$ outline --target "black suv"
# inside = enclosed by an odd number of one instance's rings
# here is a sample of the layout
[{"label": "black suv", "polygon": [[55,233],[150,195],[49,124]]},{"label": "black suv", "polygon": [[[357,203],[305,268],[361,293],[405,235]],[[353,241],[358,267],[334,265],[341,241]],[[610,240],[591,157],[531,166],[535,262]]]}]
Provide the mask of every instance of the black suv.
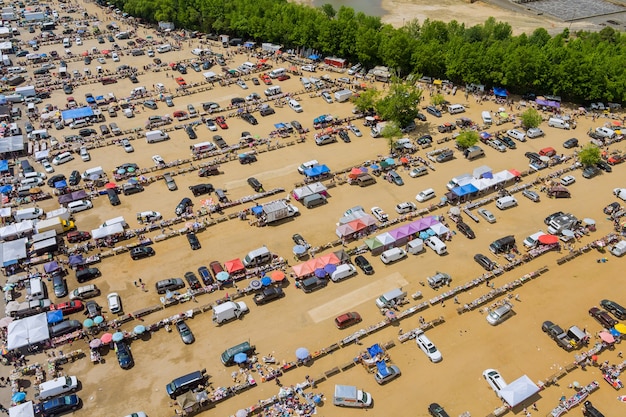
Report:
[{"label": "black suv", "polygon": [[431,416],[436,417],[449,417],[448,413],[438,404],[437,403],[433,403],[429,405],[428,410]]},{"label": "black suv", "polygon": [[107,195],[112,206],[116,206],[121,204],[121,202],[117,193],[117,189],[107,189]]},{"label": "black suv", "polygon": [[[66,180],[66,179],[65,175],[61,174],[57,174],[48,179],[47,183],[49,187],[54,187],[54,185],[56,182],[60,182]],[[79,173],[79,177],[80,179],[80,175]]]},{"label": "black suv", "polygon": [[123,193],[126,197],[126,195],[130,195],[144,191],[144,187],[138,184],[124,184],[123,187]]},{"label": "black suv", "polygon": [[248,184],[257,192],[261,192],[263,189],[263,185],[256,179],[257,178],[251,177],[247,179]]},{"label": "black suv", "polygon": [[220,149],[224,149],[228,147],[228,145],[221,135],[215,135],[214,134],[213,139],[215,143]]},{"label": "black suv", "polygon": [[198,289],[202,287],[201,283],[195,273],[189,271],[184,274],[184,276],[188,283],[190,288],[193,289]]},{"label": "black suv", "polygon": [[132,248],[130,251],[130,255],[133,260],[141,259],[155,255],[155,252],[153,248],[149,246],[137,246],[139,247]]},{"label": "black suv", "polygon": [[97,133],[96,130],[92,128],[84,128],[79,130],[79,135],[82,137],[87,137],[98,134]]},{"label": "black suv", "polygon": [[214,188],[212,184],[199,184],[191,186],[189,188],[195,197],[205,194],[209,194],[214,191]]},{"label": "black suv", "polygon": [[615,302],[610,300],[605,299],[600,302],[600,305],[619,319],[622,320],[626,319],[626,309],[619,304]]},{"label": "black suv", "polygon": [[474,239],[475,237],[475,233],[467,223],[460,221],[457,223],[457,227],[460,232],[468,238],[470,239]]},{"label": "black suv", "polygon": [[282,289],[278,287],[267,287],[258,293],[254,295],[253,300],[256,305],[261,305],[277,299],[281,298],[285,295]]},{"label": "black suv", "polygon": [[197,139],[197,135],[192,126],[187,126],[186,128],[185,126],[185,131],[190,139],[193,140],[193,139]]},{"label": "black suv", "polygon": [[356,264],[366,275],[370,275],[374,273],[374,270],[372,266],[369,262],[364,256],[360,255],[354,259],[355,266]]},{"label": "black suv", "polygon": [[192,207],[193,205],[191,199],[187,198],[183,198],[179,204],[177,206],[175,210],[175,214],[179,216],[183,214],[187,209],[188,207]]},{"label": "black suv", "polygon": [[257,125],[258,123],[257,119],[251,114],[249,113],[243,113],[242,115],[241,113],[241,118],[252,125]]},{"label": "black suv", "polygon": [[187,238],[192,250],[197,250],[201,248],[201,245],[195,233],[193,232],[188,232],[186,235]]},{"label": "black suv", "polygon": [[496,266],[496,264],[491,260],[489,258],[482,254],[477,254],[474,256],[474,260],[486,270],[489,271],[493,270]]},{"label": "black suv", "polygon": [[305,293],[309,293],[326,286],[329,280],[319,278],[314,276],[315,277],[306,278],[300,282],[300,286]]}]

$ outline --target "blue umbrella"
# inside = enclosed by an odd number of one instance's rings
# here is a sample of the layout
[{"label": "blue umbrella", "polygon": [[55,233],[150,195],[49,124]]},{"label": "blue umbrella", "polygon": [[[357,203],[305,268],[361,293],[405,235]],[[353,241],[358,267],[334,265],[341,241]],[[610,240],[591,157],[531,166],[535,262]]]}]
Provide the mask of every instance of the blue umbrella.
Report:
[{"label": "blue umbrella", "polygon": [[246,359],[248,359],[246,354],[242,352],[235,354],[235,356],[233,358],[234,362],[239,364],[244,363],[248,360]]},{"label": "blue umbrella", "polygon": [[83,323],[84,327],[88,328],[93,327],[94,323],[94,321],[90,318],[86,318]]},{"label": "blue umbrella", "polygon": [[317,395],[316,394],[313,398],[313,402],[316,404],[319,404],[322,400],[321,396]]},{"label": "blue umbrella", "polygon": [[296,355],[297,359],[302,360],[306,359],[310,357],[310,353],[309,353],[308,349],[304,348],[305,347],[301,347],[296,350]]},{"label": "blue umbrella", "polygon": [[370,168],[373,170],[377,170],[381,168],[376,164],[372,164],[371,166],[370,164]]},{"label": "blue umbrella", "polygon": [[315,276],[319,278],[323,278],[324,277],[328,274],[327,273],[323,268],[317,268],[315,271]]},{"label": "blue umbrella", "polygon": [[15,403],[19,403],[25,400],[26,398],[26,393],[24,392],[17,392],[11,397],[11,401]]},{"label": "blue umbrella", "polygon": [[300,255],[306,252],[306,247],[302,245],[295,245],[293,249],[294,254],[299,255]]},{"label": "blue umbrella", "polygon": [[392,158],[388,158],[384,161],[388,164],[391,165],[395,165],[395,160]]},{"label": "blue umbrella", "polygon": [[249,285],[249,287],[255,290],[260,289],[262,286],[262,282],[259,280],[252,280]]},{"label": "blue umbrella", "polygon": [[270,285],[272,281],[270,277],[266,276],[264,276],[261,280],[262,285],[264,286],[268,286]]},{"label": "blue umbrella", "polygon": [[612,328],[610,329],[609,330],[610,334],[614,336],[614,337],[618,337],[622,334],[620,332],[613,328]]},{"label": "blue umbrella", "polygon": [[419,234],[419,238],[423,240],[428,238],[429,236],[429,234],[425,231],[421,231]]},{"label": "blue umbrella", "polygon": [[57,189],[59,189],[67,187],[67,182],[64,180],[60,181],[58,181],[54,183],[54,187]]},{"label": "blue umbrella", "polygon": [[227,281],[229,278],[229,274],[223,270],[216,275],[217,280],[220,281]]},{"label": "blue umbrella", "polygon": [[105,319],[101,316],[96,316],[93,320],[95,324],[101,324],[104,320]]},{"label": "blue umbrella", "polygon": [[337,267],[333,264],[326,264],[328,265],[324,266],[324,271],[329,274],[331,274],[336,271]]},{"label": "blue umbrella", "polygon": [[146,331],[146,327],[143,325],[138,325],[136,326],[135,326],[134,330],[133,330],[135,334],[142,334]]},{"label": "blue umbrella", "polygon": [[368,168],[366,167],[360,167],[360,169],[363,173],[367,173],[368,172]]},{"label": "blue umbrella", "polygon": [[117,332],[112,335],[112,339],[114,342],[118,342],[123,340],[124,338],[124,334],[121,332]]},{"label": "blue umbrella", "polygon": [[0,193],[9,193],[14,188],[10,185],[5,185],[1,187],[0,188]]}]

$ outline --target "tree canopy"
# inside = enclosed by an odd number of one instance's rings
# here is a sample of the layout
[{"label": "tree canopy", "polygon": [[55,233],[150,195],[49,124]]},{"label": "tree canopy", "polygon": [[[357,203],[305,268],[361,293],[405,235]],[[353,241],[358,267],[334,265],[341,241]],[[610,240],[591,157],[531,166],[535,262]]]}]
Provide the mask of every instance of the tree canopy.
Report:
[{"label": "tree canopy", "polygon": [[599,147],[591,143],[590,143],[582,147],[578,154],[579,159],[581,163],[585,166],[595,165],[601,160],[601,156]]},{"label": "tree canopy", "polygon": [[397,77],[393,77],[390,85],[388,94],[381,99],[375,102],[375,109],[382,119],[394,122],[398,127],[403,128],[414,122],[419,112],[417,104],[421,98],[422,90],[409,81],[404,81]]},{"label": "tree canopy", "polygon": [[382,23],[379,17],[372,17],[343,6],[336,10],[328,5],[318,8],[292,3],[285,0],[142,0],[113,0],[114,4],[133,16],[155,23],[162,20],[171,21],[179,27],[202,32],[235,35],[250,41],[277,43],[287,48],[309,48],[323,55],[340,56],[354,62],[360,62],[366,67],[386,65],[402,76],[413,73],[448,79],[456,83],[478,83],[490,86],[500,86],[517,93],[556,94],[571,100],[604,100],[620,102],[626,100],[626,65],[626,34],[607,26],[599,32],[577,32],[573,35],[568,30],[551,37],[545,29],[537,29],[533,33],[513,36],[510,24],[489,18],[482,24],[470,27],[453,20],[449,23],[427,20],[423,22],[413,21],[398,29]]},{"label": "tree canopy", "polygon": [[461,149],[466,149],[476,144],[479,140],[479,135],[476,131],[472,130],[464,130],[456,137],[456,142]]},{"label": "tree canopy", "polygon": [[541,124],[542,120],[542,116],[535,108],[529,108],[523,112],[520,116],[522,124],[526,128],[533,128],[537,127]]}]

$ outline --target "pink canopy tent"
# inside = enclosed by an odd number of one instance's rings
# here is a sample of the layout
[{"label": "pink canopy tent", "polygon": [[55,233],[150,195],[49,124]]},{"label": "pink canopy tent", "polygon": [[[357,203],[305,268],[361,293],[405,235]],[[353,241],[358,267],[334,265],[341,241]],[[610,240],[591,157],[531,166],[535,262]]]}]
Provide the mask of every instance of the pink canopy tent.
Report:
[{"label": "pink canopy tent", "polygon": [[366,228],[368,226],[360,219],[362,218],[359,218],[348,223],[355,231],[356,232],[360,231]]},{"label": "pink canopy tent", "polygon": [[367,215],[360,217],[359,220],[367,226],[377,225],[377,220],[372,216],[368,214]]},{"label": "pink canopy tent", "polygon": [[348,236],[356,232],[356,230],[349,224],[344,224],[337,227],[336,232],[337,236],[341,238],[344,237]]},{"label": "pink canopy tent", "polygon": [[225,268],[228,273],[231,274],[245,270],[245,268],[241,260],[237,258],[229,261],[226,261],[224,265]]},{"label": "pink canopy tent", "polygon": [[308,262],[307,260],[307,262],[296,265],[295,264],[292,268],[297,278],[299,278],[314,273],[314,268],[312,269]]},{"label": "pink canopy tent", "polygon": [[322,255],[319,259],[325,263],[324,267],[325,266],[329,264],[338,265],[340,262],[339,258],[333,253]]}]

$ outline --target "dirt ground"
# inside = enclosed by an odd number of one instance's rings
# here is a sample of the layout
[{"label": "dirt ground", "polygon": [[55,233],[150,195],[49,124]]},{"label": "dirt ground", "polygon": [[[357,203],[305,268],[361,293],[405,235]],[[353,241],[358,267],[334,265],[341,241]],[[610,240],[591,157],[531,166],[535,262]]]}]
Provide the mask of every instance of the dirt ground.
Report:
[{"label": "dirt ground", "polygon": [[[470,241],[458,233],[448,245],[449,254],[441,258],[429,250],[387,267],[377,258],[366,254],[377,272],[371,276],[359,275],[311,294],[304,294],[290,283],[284,299],[259,307],[246,297],[251,312],[241,320],[215,328],[207,312],[188,321],[197,341],[185,346],[175,332],[157,331],[149,339],[132,342],[135,367],[126,371],[119,368],[113,351],[104,354],[105,364],[92,365],[87,358],[63,367],[64,374],[77,375],[83,386],[78,393],[85,405],[75,416],[114,416],[143,410],[151,417],[175,415],[163,388],[175,377],[206,367],[213,387],[231,385],[233,368],[225,368],[218,359],[222,350],[247,339],[256,346],[260,356],[272,353],[280,362],[294,360],[298,346],[314,351],[329,346],[358,329],[383,320],[373,302],[382,292],[400,285],[410,294],[421,291],[427,301],[438,293],[419,283],[438,270],[450,273],[455,287],[484,273],[471,257],[477,252],[487,253],[490,241],[514,233],[520,245],[524,237],[544,228],[543,217],[559,209],[597,220],[598,231],[576,243],[577,248],[613,230],[601,210],[613,200],[611,190],[623,186],[623,167],[616,166],[613,173],[586,180],[575,170],[576,183],[570,186],[574,198],[554,201],[543,196],[539,204],[519,196],[519,207],[502,212],[488,205],[497,218],[496,224],[470,222],[478,237]],[[608,255],[607,263],[596,263],[604,255],[593,251],[559,267],[555,260],[565,254],[549,253],[494,280],[497,287],[547,265],[549,271],[515,291],[520,301],[513,300],[515,315],[497,327],[489,326],[477,310],[459,316],[452,301],[434,306],[362,340],[363,346],[350,345],[281,377],[282,384],[292,385],[351,361],[362,348],[378,342],[396,341],[388,353],[403,375],[382,388],[361,366],[353,367],[318,385],[326,400],[318,410],[320,416],[354,416],[364,411],[333,407],[332,392],[336,383],[357,385],[373,394],[375,405],[367,414],[376,416],[403,415],[409,408],[415,416],[426,416],[428,403],[440,402],[452,417],[469,410],[472,416],[485,416],[502,404],[481,376],[485,368],[497,368],[509,383],[525,373],[534,381],[544,380],[574,359],[574,353],[567,353],[541,332],[541,322],[551,320],[565,328],[575,324],[595,335],[600,326],[586,311],[605,297],[626,304],[617,288],[623,261]],[[379,179],[375,185],[363,189],[344,185],[331,189],[328,205],[310,210],[300,207],[302,215],[291,222],[259,229],[235,218],[198,234],[203,249],[192,252],[183,236],[155,244],[156,257],[134,262],[125,253],[99,263],[103,276],[94,281],[104,294],[95,300],[106,306],[105,295],[112,291],[120,293],[126,313],[160,303],[153,284],[163,278],[178,277],[214,260],[225,261],[236,258],[263,244],[291,262],[292,233],[301,233],[314,247],[335,240],[335,225],[345,210],[356,205],[381,207],[393,218],[396,203],[413,200],[419,191],[433,186],[440,198],[449,179],[486,163],[495,171],[513,168],[523,172],[528,167],[524,153],[552,145],[559,153],[572,153],[561,146],[564,140],[576,135],[584,144],[586,131],[607,121],[579,118],[577,131],[564,131],[543,126],[547,136],[519,144],[518,149],[501,153],[485,146],[486,157],[470,163],[457,153],[454,161],[436,165],[436,170],[414,180],[403,170],[398,171],[406,183],[401,188]],[[365,136],[317,148],[310,133],[304,143],[261,154],[258,162],[247,166],[232,162],[222,165],[225,174],[205,180],[226,189],[232,200],[252,193],[245,179],[254,174],[267,189],[283,186],[286,195],[302,178],[295,169],[300,163],[315,158],[335,170],[362,164],[388,152],[385,139],[372,139],[360,120],[356,122]],[[170,193],[162,182],[151,184],[143,193],[121,198],[122,204],[114,208],[104,198],[94,200],[94,209],[75,215],[79,230],[92,230],[108,218],[124,215],[131,227],[137,227],[134,213],[155,209],[169,219],[181,197],[191,197],[188,187],[203,181],[193,174],[175,176],[179,190]],[[151,155],[160,154],[166,161],[188,158],[191,142],[182,130],[176,130],[169,141],[150,145],[141,140],[132,141],[136,152],[129,154],[113,146],[92,151],[90,163],[75,160],[56,169],[64,174],[101,165],[109,172],[123,162],[134,162],[144,167],[152,165]],[[351,104],[326,104],[321,98],[302,95],[303,114],[295,114],[286,106],[253,127],[238,119],[229,119],[230,130],[216,132],[234,144],[243,130],[265,137],[277,122],[297,120],[312,130],[312,119],[326,112],[342,118],[351,114]],[[601,389],[590,398],[607,416],[620,416],[626,406],[615,400],[617,393],[603,381],[598,369],[575,370],[534,398],[539,411],[529,410],[534,416],[548,415],[561,396],[575,393],[568,385],[599,380]],[[248,82],[249,89],[218,87],[205,94],[176,98],[172,110],[160,102],[158,110],[143,111],[133,119],[107,119],[125,129],[142,125],[149,115],[165,114],[191,103],[198,108],[206,101],[226,102],[233,97],[264,91]],[[426,332],[445,357],[439,364],[431,364],[411,340],[403,344],[397,341],[399,331],[417,328],[419,315],[428,321],[442,316],[446,323]],[[255,387],[202,414],[226,416],[278,393],[274,383],[260,383]],[[146,316],[144,325],[214,301],[233,289],[198,297],[198,304],[184,304]],[[77,88],[72,95],[80,101],[86,93],[114,92],[124,98],[135,85],[123,79],[117,84],[104,87],[97,85]],[[457,94],[446,99],[467,106],[466,116],[478,121],[482,110],[496,111],[500,105],[490,102],[481,104]],[[334,327],[332,317],[342,311],[358,311],[364,318],[362,325],[341,331]],[[139,76],[140,84],[149,88],[159,81],[174,91],[175,82],[161,72]],[[431,133],[437,140],[436,125],[457,118],[446,114],[441,120],[429,116],[413,135]],[[106,63],[110,70],[123,63],[141,67],[151,61],[148,57],[131,58],[124,55],[120,63]],[[490,291],[483,285],[459,296],[461,305]],[[196,44],[186,45],[182,51],[161,56],[165,60],[188,58]],[[618,362],[619,346],[600,355],[600,361]],[[285,91],[301,90],[297,77],[281,83]],[[209,140],[214,133],[200,125],[196,142]],[[228,64],[233,68],[250,58],[240,53]],[[189,82],[200,81],[203,74],[191,71],[183,77]],[[8,405],[9,389],[0,387],[0,403]],[[73,47],[75,53],[93,46],[100,47],[95,40],[88,40],[83,47]],[[140,277],[148,285],[145,293],[132,284]],[[60,349],[88,349],[83,341]],[[63,92],[53,95],[51,102],[65,103]],[[57,208],[52,200],[40,204],[46,210]],[[101,10],[88,3],[88,9],[106,19]],[[79,286],[72,275],[68,280],[70,289]],[[70,64],[69,70],[84,68],[82,62]],[[44,363],[45,354],[28,358]],[[138,322],[131,322],[121,328],[130,331]],[[67,129],[52,133],[58,136],[71,133]],[[151,34],[140,29],[138,35],[144,37]],[[624,149],[620,143],[610,149]]]}]

